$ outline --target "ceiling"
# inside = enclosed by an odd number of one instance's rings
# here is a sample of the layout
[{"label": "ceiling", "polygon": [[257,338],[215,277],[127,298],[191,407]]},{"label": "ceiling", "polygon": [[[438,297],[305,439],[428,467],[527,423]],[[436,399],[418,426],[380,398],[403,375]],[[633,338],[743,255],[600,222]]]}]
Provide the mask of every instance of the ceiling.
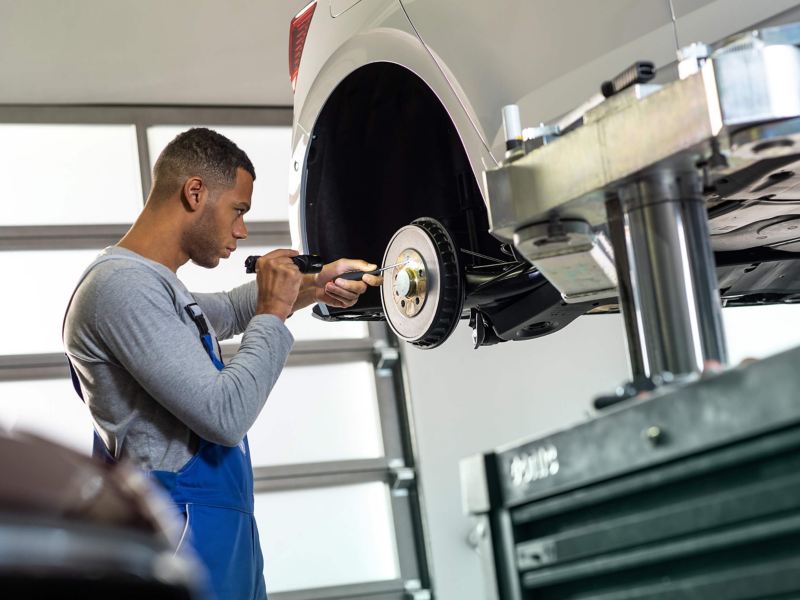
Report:
[{"label": "ceiling", "polygon": [[81,103],[286,106],[292,103],[287,64],[289,21],[309,0],[0,0],[0,103]]},{"label": "ceiling", "polygon": [[[135,104],[291,106],[292,96],[288,75],[288,29],[290,20],[309,0],[0,0],[0,104]],[[673,0],[678,16],[712,0]]]}]

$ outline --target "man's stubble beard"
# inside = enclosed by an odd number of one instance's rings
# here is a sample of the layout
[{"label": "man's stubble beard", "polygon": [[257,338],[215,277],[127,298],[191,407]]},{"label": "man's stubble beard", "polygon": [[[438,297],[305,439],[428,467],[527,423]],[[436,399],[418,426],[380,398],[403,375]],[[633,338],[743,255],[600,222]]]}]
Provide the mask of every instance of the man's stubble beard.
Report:
[{"label": "man's stubble beard", "polygon": [[192,229],[184,233],[184,246],[187,250],[191,261],[204,268],[215,268],[221,259],[217,245],[216,228],[212,208],[210,204],[198,218]]}]

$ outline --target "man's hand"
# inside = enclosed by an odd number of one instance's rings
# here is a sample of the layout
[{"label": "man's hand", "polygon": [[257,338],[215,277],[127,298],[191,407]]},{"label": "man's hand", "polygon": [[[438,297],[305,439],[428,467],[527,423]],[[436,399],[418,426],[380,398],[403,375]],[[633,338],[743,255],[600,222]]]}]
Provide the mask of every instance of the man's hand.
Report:
[{"label": "man's hand", "polygon": [[320,302],[335,307],[346,308],[354,305],[360,296],[371,286],[375,287],[380,286],[383,280],[382,276],[364,275],[361,281],[352,281],[339,278],[341,274],[353,271],[372,271],[378,269],[377,265],[354,259],[341,259],[325,265],[320,273],[306,275],[301,290],[294,307],[295,311],[316,302]]},{"label": "man's hand", "polygon": [[376,287],[381,285],[383,281],[382,276],[364,275],[361,281],[353,281],[337,278],[344,273],[354,271],[372,271],[378,269],[377,265],[362,260],[346,259],[340,259],[324,266],[322,271],[316,275],[314,285],[318,289],[315,295],[315,300],[335,307],[346,308],[355,304],[360,296],[367,290],[369,286]]},{"label": "man's hand", "polygon": [[298,251],[287,249],[277,249],[259,258],[256,263],[258,298],[257,296],[256,314],[272,314],[284,321],[293,312],[304,277],[290,257],[298,255]]}]

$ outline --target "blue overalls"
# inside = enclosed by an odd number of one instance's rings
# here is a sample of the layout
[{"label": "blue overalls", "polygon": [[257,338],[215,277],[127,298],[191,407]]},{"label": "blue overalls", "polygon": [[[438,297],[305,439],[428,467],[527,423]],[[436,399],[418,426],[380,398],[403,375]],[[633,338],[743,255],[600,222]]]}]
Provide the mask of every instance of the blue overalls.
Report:
[{"label": "blue overalls", "polygon": [[[177,472],[150,470],[151,475],[161,483],[185,518],[185,526],[178,550],[188,542],[208,570],[212,590],[217,600],[265,600],[267,596],[263,573],[263,559],[254,514],[253,475],[247,436],[236,447],[228,447],[202,440],[196,454]],[[214,349],[214,343],[203,314],[195,303],[190,303],[185,308],[200,332],[200,340],[217,369],[222,370],[224,366]],[[96,432],[94,436],[93,455],[110,462],[115,461]],[[153,268],[144,261],[129,257],[107,255],[100,258],[87,269],[78,285],[82,282],[89,270],[104,260],[115,259],[134,260]],[[79,396],[83,399],[77,375],[70,362],[72,379]]]}]

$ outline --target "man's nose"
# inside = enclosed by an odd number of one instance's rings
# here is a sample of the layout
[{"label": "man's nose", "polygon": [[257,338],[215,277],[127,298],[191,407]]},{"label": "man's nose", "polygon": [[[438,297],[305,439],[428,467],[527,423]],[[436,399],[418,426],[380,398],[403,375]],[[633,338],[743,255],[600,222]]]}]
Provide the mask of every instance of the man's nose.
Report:
[{"label": "man's nose", "polygon": [[247,239],[247,228],[243,220],[239,220],[233,229],[233,234],[236,239]]}]

